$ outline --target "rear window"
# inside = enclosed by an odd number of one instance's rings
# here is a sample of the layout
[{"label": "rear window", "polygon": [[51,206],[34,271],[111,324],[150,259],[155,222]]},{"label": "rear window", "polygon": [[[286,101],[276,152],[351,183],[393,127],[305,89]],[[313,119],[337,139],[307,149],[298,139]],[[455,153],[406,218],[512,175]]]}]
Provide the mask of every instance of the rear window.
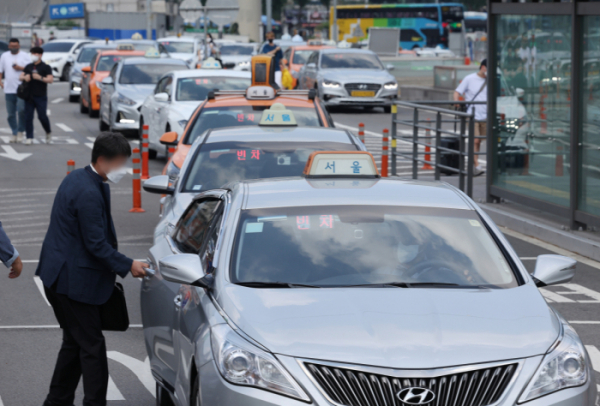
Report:
[{"label": "rear window", "polygon": [[185,78],[179,79],[177,83],[176,100],[181,101],[196,101],[206,99],[208,92],[212,90],[246,90],[251,84],[250,78],[204,77],[199,78]]},{"label": "rear window", "polygon": [[238,55],[247,56],[252,55],[254,48],[253,46],[237,45],[222,45],[219,50],[221,55],[228,56]]},{"label": "rear window", "polygon": [[108,55],[106,56],[101,56],[96,66],[96,71],[110,71],[116,63],[117,63],[126,57],[115,55]]},{"label": "rear window", "polygon": [[[209,129],[240,126],[258,125],[261,119],[263,111],[270,106],[235,106],[233,107],[218,107],[202,109],[198,118],[194,121],[192,129],[187,134],[184,144],[192,144],[196,138]],[[285,107],[292,111],[299,126],[303,127],[308,126],[317,127],[322,126],[317,112],[314,107],[310,108],[298,107]]]},{"label": "rear window", "polygon": [[165,41],[161,43],[164,47],[169,53],[186,53],[190,54],[194,52],[194,42],[175,42]]},{"label": "rear window", "polygon": [[99,50],[104,48],[100,47],[84,47],[80,52],[77,59],[77,62],[84,63],[89,63],[97,52]]},{"label": "rear window", "polygon": [[364,53],[324,53],[321,57],[321,68],[326,69],[383,69],[383,67],[376,55]]},{"label": "rear window", "polygon": [[51,52],[64,53],[69,52],[74,45],[74,43],[72,42],[59,42],[51,41],[41,46],[44,50],[44,52]]},{"label": "rear window", "polygon": [[155,63],[157,64],[136,64],[138,65],[128,64],[123,67],[119,80],[119,83],[127,85],[136,84],[156,84],[163,75],[171,71],[188,69],[186,65],[162,64]]},{"label": "rear window", "polygon": [[295,50],[293,56],[292,63],[294,64],[298,64],[305,65],[307,61],[310,56],[314,51],[312,50]]}]

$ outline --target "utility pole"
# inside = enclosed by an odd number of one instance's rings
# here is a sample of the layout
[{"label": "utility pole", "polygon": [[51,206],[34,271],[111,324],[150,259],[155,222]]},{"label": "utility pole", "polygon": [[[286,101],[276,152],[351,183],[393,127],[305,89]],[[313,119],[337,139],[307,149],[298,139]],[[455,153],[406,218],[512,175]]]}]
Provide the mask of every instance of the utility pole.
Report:
[{"label": "utility pole", "polygon": [[332,36],[332,40],[336,42],[337,44],[338,40],[338,36],[337,17],[337,0],[333,0],[333,7],[332,5],[333,11],[333,17]]},{"label": "utility pole", "polygon": [[266,16],[267,20],[266,29],[267,33],[272,31],[272,0],[266,0]]},{"label": "utility pole", "polygon": [[152,9],[151,11],[152,5],[152,0],[146,0],[146,39],[152,39]]}]

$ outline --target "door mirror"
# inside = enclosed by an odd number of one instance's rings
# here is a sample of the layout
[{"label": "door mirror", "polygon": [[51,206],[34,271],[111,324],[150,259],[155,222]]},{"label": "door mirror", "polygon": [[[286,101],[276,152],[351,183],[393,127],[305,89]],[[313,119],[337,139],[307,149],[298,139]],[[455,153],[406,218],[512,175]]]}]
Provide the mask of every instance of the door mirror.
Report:
[{"label": "door mirror", "polygon": [[394,68],[394,65],[390,64],[387,64],[386,67],[387,70],[390,71],[394,70],[395,66]]},{"label": "door mirror", "polygon": [[175,190],[169,185],[169,175],[159,175],[151,178],[146,181],[143,185],[143,189],[147,192],[156,194],[160,194],[173,195]]},{"label": "door mirror", "polygon": [[107,77],[103,79],[101,83],[104,85],[108,85],[112,86],[114,83],[112,77],[108,76]]},{"label": "door mirror", "polygon": [[81,72],[90,73],[92,71],[91,68],[91,66],[86,66],[81,69],[83,71]]},{"label": "door mirror", "polygon": [[309,62],[306,66],[307,69],[314,69],[316,68],[316,64],[312,62],[310,64]]},{"label": "door mirror", "polygon": [[159,261],[159,265],[160,273],[165,280],[175,283],[196,286],[209,289],[213,286],[213,279],[212,275],[206,275],[203,268],[199,255],[195,254],[178,254],[165,257]]},{"label": "door mirror", "polygon": [[525,93],[524,89],[520,88],[516,88],[515,91],[515,93],[518,98],[522,98],[525,94]]},{"label": "door mirror", "polygon": [[177,132],[172,131],[170,132],[164,133],[159,140],[161,144],[166,145],[176,145],[178,141],[178,136]]},{"label": "door mirror", "polygon": [[168,102],[170,98],[168,94],[164,92],[162,92],[154,95],[155,100],[159,102]]},{"label": "door mirror", "polygon": [[532,275],[538,287],[560,284],[569,282],[574,277],[575,273],[576,261],[564,256],[547,254],[538,256],[536,262],[535,269]]}]

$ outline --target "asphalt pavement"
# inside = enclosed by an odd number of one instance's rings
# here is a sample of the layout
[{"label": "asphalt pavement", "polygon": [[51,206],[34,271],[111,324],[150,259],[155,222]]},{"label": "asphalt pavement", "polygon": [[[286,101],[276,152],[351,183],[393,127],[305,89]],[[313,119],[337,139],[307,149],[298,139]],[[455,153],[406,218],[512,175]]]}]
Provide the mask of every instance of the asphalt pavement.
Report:
[{"label": "asphalt pavement", "polygon": [[[16,280],[4,279],[0,284],[0,406],[27,406],[41,405],[46,395],[61,340],[61,331],[34,275],[41,246],[49,221],[49,216],[55,192],[67,172],[67,160],[75,160],[77,169],[89,164],[92,144],[98,133],[98,121],[80,113],[77,104],[68,102],[67,83],[57,83],[50,86],[49,103],[50,116],[55,140],[50,146],[41,141],[31,146],[9,144],[10,133],[6,119],[4,97],[0,99],[0,218],[6,231],[20,252],[25,264],[21,277]],[[571,322],[586,344],[596,368],[600,371],[600,276],[600,263],[579,256],[510,230],[503,230],[529,271],[533,271],[536,255],[558,253],[571,256],[579,261],[578,273],[570,284],[542,289],[546,298]],[[125,333],[106,333],[109,356],[110,381],[108,397],[109,405],[154,405],[154,383],[149,370],[141,325],[139,298],[140,281],[130,276],[123,280],[132,327]],[[112,208],[120,249],[127,256],[143,260],[152,241],[153,229],[158,219],[159,197],[142,192],[142,203],[145,213],[129,213],[132,206],[132,179],[129,174],[118,185],[111,185]],[[380,159],[382,129],[390,127],[390,116],[376,110],[365,112],[361,108],[334,113],[333,118],[339,127],[356,131],[359,122],[363,122],[367,131],[367,147]],[[164,156],[150,162],[150,175],[160,174],[165,163]],[[36,121],[35,130],[38,141],[44,138],[41,126]],[[80,387],[75,404],[81,404],[82,394]],[[409,174],[403,168],[400,173]]]}]

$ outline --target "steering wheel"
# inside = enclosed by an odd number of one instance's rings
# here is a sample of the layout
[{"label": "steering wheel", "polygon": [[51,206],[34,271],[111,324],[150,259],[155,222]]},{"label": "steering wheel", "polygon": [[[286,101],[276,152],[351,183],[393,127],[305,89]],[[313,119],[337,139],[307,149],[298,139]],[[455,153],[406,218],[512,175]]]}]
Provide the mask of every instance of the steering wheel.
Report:
[{"label": "steering wheel", "polygon": [[[467,284],[471,285],[474,281],[469,281],[462,271],[452,266],[455,264],[450,264],[446,261],[434,259],[426,260],[417,264],[410,268],[408,272],[415,282],[428,282],[455,283],[461,285]],[[423,281],[423,276],[435,271],[437,273],[431,278],[426,278]]]}]

